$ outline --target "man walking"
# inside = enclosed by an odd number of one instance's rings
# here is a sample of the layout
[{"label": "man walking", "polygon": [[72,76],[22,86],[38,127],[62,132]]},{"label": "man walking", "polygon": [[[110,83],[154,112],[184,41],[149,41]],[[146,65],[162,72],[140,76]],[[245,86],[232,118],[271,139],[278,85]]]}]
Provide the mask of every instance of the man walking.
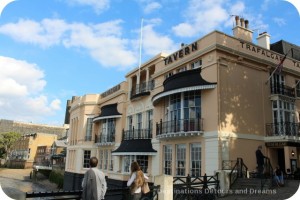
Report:
[{"label": "man walking", "polygon": [[82,200],[99,200],[104,199],[105,194],[107,189],[107,186],[104,173],[97,168],[98,160],[96,157],[91,157],[90,160],[90,169],[85,173],[84,178],[82,184],[83,191],[82,192]]}]

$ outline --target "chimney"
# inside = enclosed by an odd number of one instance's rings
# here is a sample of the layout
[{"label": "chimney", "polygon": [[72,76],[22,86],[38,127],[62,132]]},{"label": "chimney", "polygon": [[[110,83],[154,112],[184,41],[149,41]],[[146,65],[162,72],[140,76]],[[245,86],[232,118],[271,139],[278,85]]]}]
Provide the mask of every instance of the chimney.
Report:
[{"label": "chimney", "polygon": [[253,31],[249,29],[249,21],[244,19],[245,18],[239,18],[239,16],[236,16],[235,18],[236,22],[236,26],[233,29],[233,33],[234,37],[251,42],[252,42],[252,39]]},{"label": "chimney", "polygon": [[257,38],[257,45],[259,46],[267,49],[270,50],[270,36],[267,32],[263,32],[262,34],[261,32]]},{"label": "chimney", "polygon": [[239,16],[235,16],[236,24],[236,26],[239,26]]}]

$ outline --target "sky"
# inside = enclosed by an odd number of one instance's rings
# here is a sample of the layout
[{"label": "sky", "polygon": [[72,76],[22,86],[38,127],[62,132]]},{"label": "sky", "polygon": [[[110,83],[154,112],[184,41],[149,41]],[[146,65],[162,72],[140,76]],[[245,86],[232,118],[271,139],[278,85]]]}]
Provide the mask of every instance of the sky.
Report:
[{"label": "sky", "polygon": [[126,73],[139,66],[141,33],[142,29],[142,40],[141,61],[144,62],[161,52],[171,53],[179,49],[181,43],[189,44],[215,30],[231,35],[234,19],[233,15],[238,15],[249,20],[249,26],[254,32],[254,39],[260,33],[265,31],[271,34],[271,43],[284,40],[300,46],[300,16],[295,6],[285,0],[17,0],[8,4],[2,11],[0,18],[0,119],[5,119],[51,125],[63,125],[67,100],[75,96],[101,93],[125,80]]}]

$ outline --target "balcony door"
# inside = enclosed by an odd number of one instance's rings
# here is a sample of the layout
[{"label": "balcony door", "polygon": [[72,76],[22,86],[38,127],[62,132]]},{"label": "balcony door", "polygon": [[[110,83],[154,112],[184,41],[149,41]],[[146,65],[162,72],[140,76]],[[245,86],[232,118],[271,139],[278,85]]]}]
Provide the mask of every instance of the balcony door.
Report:
[{"label": "balcony door", "polygon": [[273,117],[274,128],[276,136],[277,135],[292,135],[296,133],[297,129],[295,125],[295,107],[294,102],[281,100],[282,99],[280,99],[272,101]]}]

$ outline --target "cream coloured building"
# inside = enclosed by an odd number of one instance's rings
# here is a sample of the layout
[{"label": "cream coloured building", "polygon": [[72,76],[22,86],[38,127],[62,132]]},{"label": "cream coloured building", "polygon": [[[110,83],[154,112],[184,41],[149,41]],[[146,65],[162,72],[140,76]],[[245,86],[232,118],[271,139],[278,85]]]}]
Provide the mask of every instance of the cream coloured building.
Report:
[{"label": "cream coloured building", "polygon": [[[130,163],[136,159],[151,179],[156,175],[165,174],[176,176],[185,176],[212,175],[217,171],[222,170],[224,162],[242,158],[249,171],[256,170],[255,151],[259,145],[263,145],[263,153],[269,157],[273,166],[279,165],[284,169],[296,169],[299,165],[300,147],[299,128],[300,92],[300,47],[281,41],[270,45],[270,36],[266,33],[260,34],[255,42],[253,38],[253,33],[248,26],[248,20],[244,21],[237,18],[233,37],[218,31],[212,32],[188,45],[183,45],[175,52],[169,55],[161,53],[144,63],[140,67],[128,72],[125,81],[100,94],[89,94],[79,97],[73,97],[70,107],[70,124],[65,173],[65,182],[64,189],[80,189],[82,176],[88,168],[88,161],[91,156],[99,157],[99,166],[109,178],[110,184],[123,184],[129,177]],[[280,73],[272,73],[284,57],[287,53]]]}]

